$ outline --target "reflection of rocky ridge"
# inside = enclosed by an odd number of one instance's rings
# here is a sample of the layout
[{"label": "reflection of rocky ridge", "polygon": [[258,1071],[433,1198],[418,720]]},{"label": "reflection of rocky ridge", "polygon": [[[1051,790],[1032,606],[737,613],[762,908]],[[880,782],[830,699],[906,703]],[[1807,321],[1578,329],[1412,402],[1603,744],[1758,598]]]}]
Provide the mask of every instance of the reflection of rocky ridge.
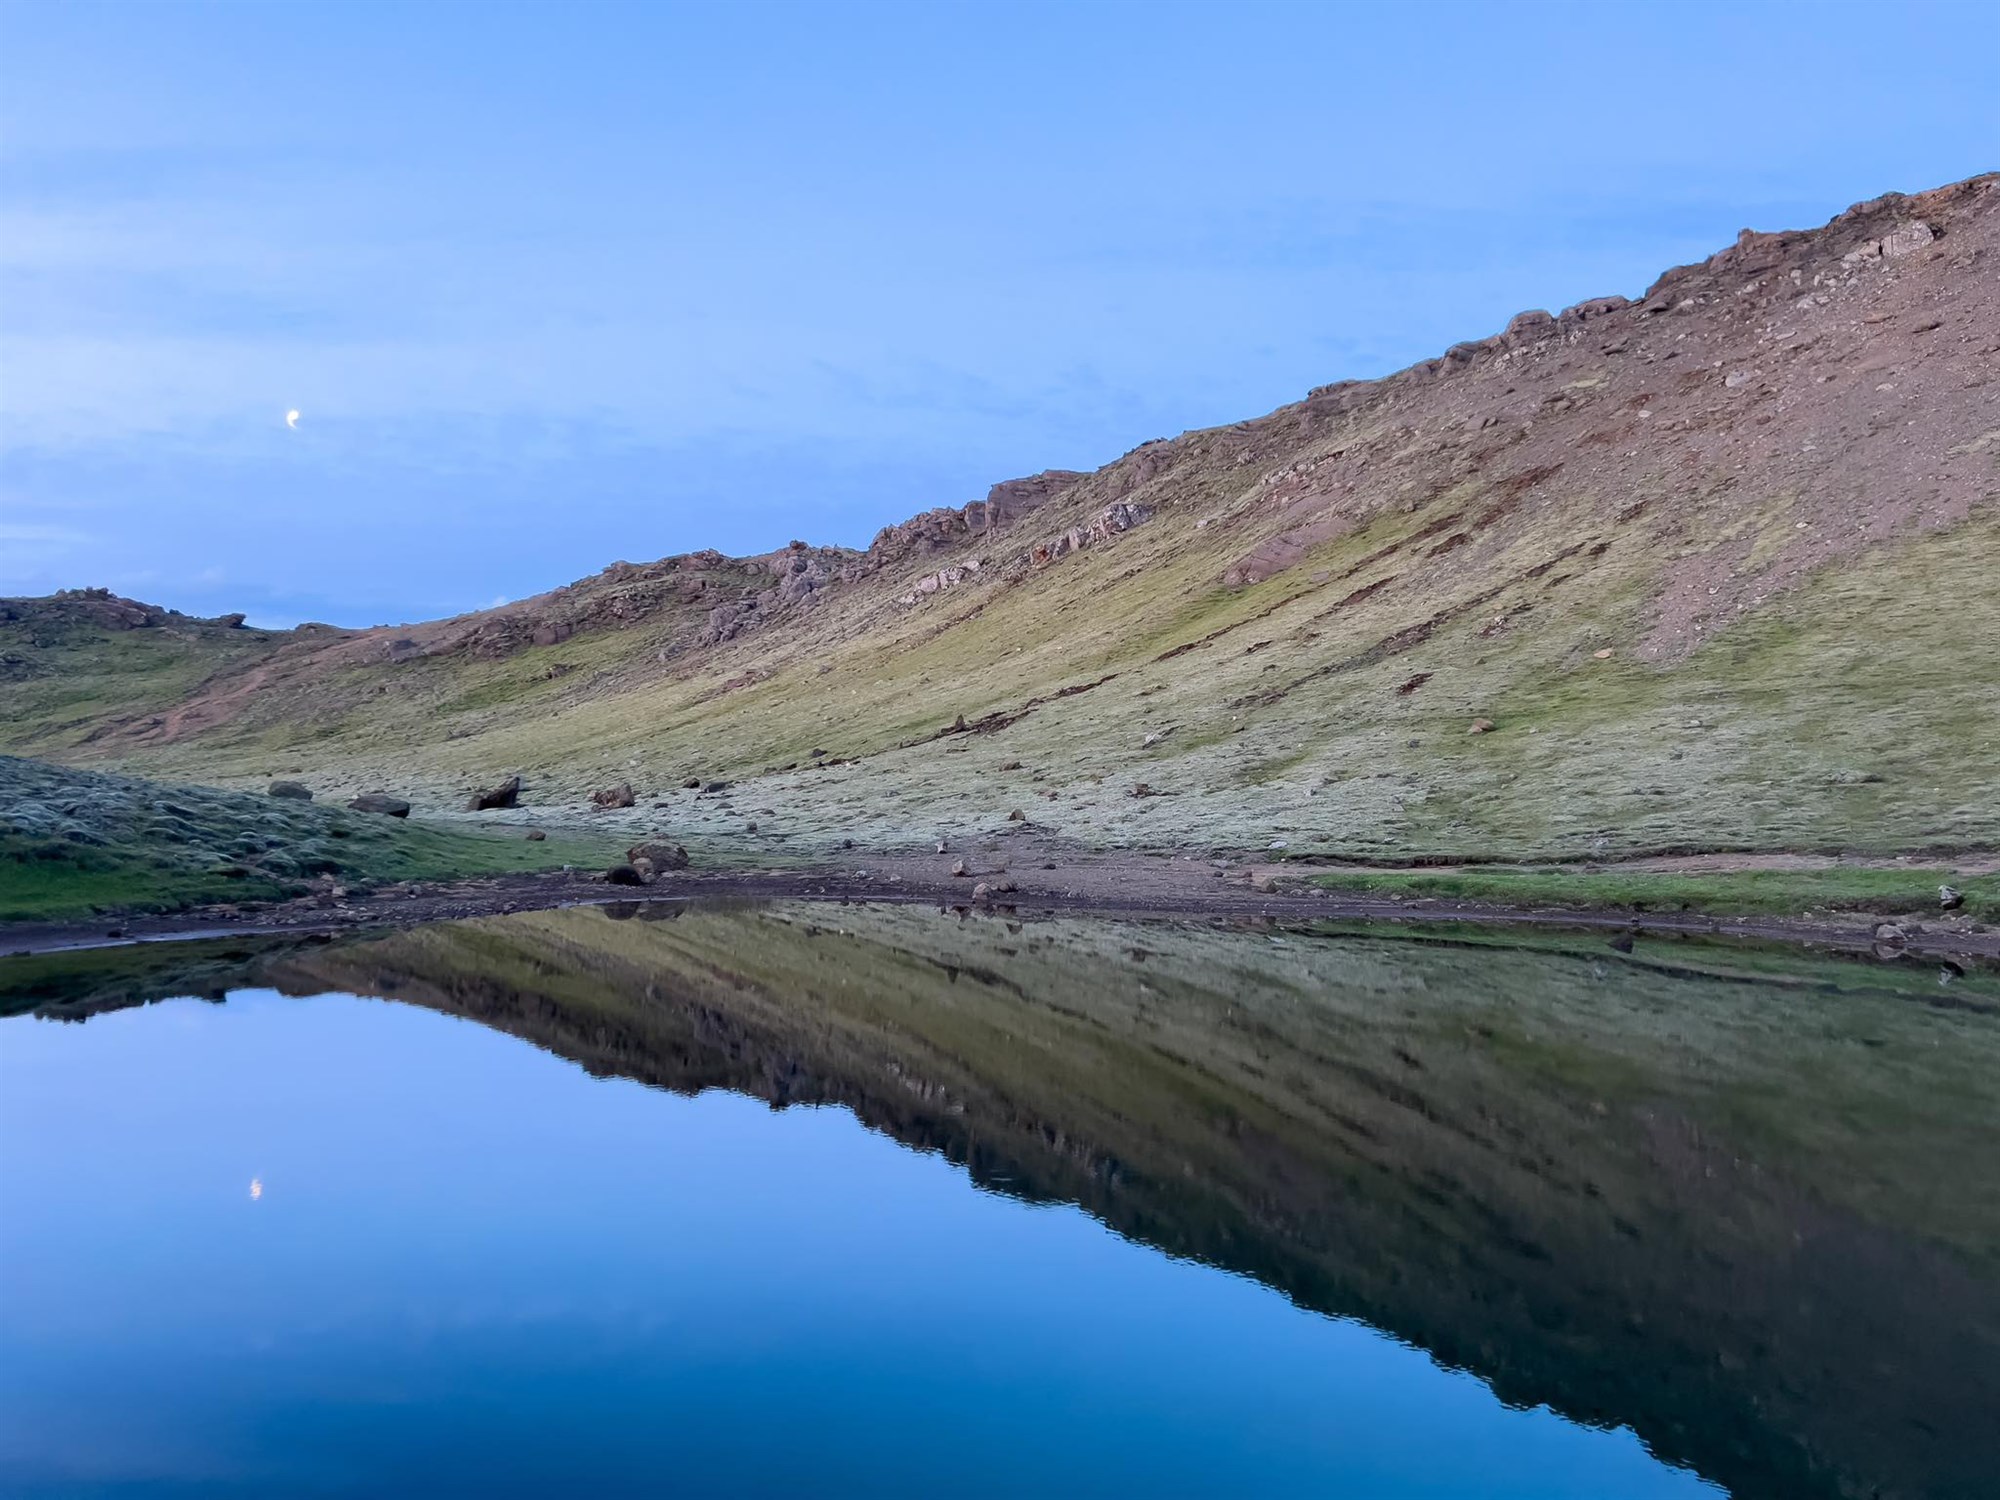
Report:
[{"label": "reflection of rocky ridge", "polygon": [[896,1138],[966,1163],[976,1181],[1026,1197],[1074,1201],[1129,1236],[1262,1279],[1310,1308],[1363,1318],[1487,1379],[1503,1399],[1635,1428],[1655,1450],[1751,1495],[1978,1495],[2000,1457],[1986,1416],[2000,1401],[2000,1299],[1994,1189],[1984,1180],[1997,1125],[1990,1088],[2000,1029],[1989,1014],[1928,1006],[1824,968],[1806,993],[1630,969],[1620,961],[1358,941],[1269,943],[1264,935],[1116,924],[955,922],[920,912],[798,908],[615,921],[596,911],[538,914],[303,950],[256,963],[255,979],[299,994],[338,989],[392,997],[485,1022],[604,1073],[686,1092],[721,1086],[783,1104],[837,1102]]},{"label": "reflection of rocky ridge", "polygon": [[221,1002],[231,990],[261,982],[256,977],[265,962],[331,941],[319,936],[307,938],[236,936],[209,941],[150,943],[79,951],[10,956],[0,960],[0,1018],[31,1012],[43,1019],[81,1022],[97,1014],[174,998],[198,998]]}]

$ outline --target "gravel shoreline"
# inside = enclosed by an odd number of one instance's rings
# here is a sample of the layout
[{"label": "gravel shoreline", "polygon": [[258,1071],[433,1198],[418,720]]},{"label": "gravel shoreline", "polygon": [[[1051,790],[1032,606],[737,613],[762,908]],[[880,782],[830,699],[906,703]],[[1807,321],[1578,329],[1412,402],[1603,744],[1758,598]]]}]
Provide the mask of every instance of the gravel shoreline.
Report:
[{"label": "gravel shoreline", "polygon": [[1805,918],[1530,908],[1485,903],[1341,894],[1293,884],[1264,866],[1131,855],[1085,856],[1009,870],[966,856],[966,875],[948,873],[959,861],[949,856],[872,855],[835,868],[750,869],[674,874],[643,888],[614,887],[581,872],[497,876],[387,887],[335,897],[327,892],[284,901],[203,908],[172,914],[0,925],[0,955],[38,954],[140,943],[276,934],[307,934],[457,920],[568,906],[657,902],[802,901],[930,904],[952,908],[1028,914],[1093,914],[1285,921],[1366,921],[1393,925],[1455,923],[1746,938],[1873,954],[1879,958],[1965,958],[2000,961],[2000,933],[1962,922],[1904,923],[1905,935],[1888,944],[1876,940],[1876,919],[1862,915]]}]

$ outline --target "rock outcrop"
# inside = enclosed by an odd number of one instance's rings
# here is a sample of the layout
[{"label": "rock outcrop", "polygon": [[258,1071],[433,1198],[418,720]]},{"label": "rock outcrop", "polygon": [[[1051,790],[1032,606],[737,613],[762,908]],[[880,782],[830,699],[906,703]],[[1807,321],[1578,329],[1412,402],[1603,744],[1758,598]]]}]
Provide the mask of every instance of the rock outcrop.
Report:
[{"label": "rock outcrop", "polygon": [[1012,529],[1017,523],[1068,491],[1086,476],[1073,471],[1051,470],[1030,477],[1003,482],[992,486],[986,499],[958,508],[939,508],[881,529],[867,551],[868,570],[878,571],[936,551],[955,550]]},{"label": "rock outcrop", "polygon": [[630,847],[627,852],[627,861],[644,872],[656,875],[665,872],[688,868],[690,861],[687,850],[677,843],[657,839],[644,841]]},{"label": "rock outcrop", "polygon": [[477,789],[467,803],[467,810],[474,811],[512,808],[516,806],[521,788],[521,777],[515,774],[495,787]]}]

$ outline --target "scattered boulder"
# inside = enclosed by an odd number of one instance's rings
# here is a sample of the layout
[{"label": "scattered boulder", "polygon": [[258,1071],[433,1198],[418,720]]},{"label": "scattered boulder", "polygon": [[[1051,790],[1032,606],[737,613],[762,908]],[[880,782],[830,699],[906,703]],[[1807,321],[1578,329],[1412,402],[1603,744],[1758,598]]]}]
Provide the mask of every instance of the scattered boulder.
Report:
[{"label": "scattered boulder", "polygon": [[718,793],[728,790],[730,783],[725,780],[711,780],[704,784],[701,789],[704,793]]},{"label": "scattered boulder", "polygon": [[1017,771],[1023,769],[1023,763],[1017,759],[1013,759],[1001,763],[998,768],[1001,771]]},{"label": "scattered boulder", "polygon": [[1851,268],[1876,260],[1900,258],[1926,248],[1936,240],[1936,233],[1923,221],[1912,220],[1895,225],[1884,237],[1867,241],[1842,256],[1843,265]]},{"label": "scattered boulder", "polygon": [[681,782],[682,789],[695,790],[700,790],[702,786],[701,778],[695,777],[688,777]]},{"label": "scattered boulder", "polygon": [[300,782],[282,780],[272,782],[268,790],[268,795],[274,798],[311,802],[315,794]]},{"label": "scattered boulder", "polygon": [[1496,727],[1495,722],[1487,718],[1481,717],[1474,720],[1468,731],[1472,734],[1484,734],[1494,731]]},{"label": "scattered boulder", "polygon": [[1914,253],[1931,245],[1937,237],[1929,225],[1921,221],[1912,220],[1899,225],[1884,236],[1881,242],[1881,253],[1884,258],[1893,259]]},{"label": "scattered boulder", "polygon": [[689,855],[683,846],[666,840],[648,840],[636,844],[627,850],[627,860],[636,865],[643,861],[656,873],[687,868],[690,862]]},{"label": "scattered boulder", "polygon": [[609,866],[604,877],[606,883],[623,886],[643,886],[648,882],[640,870],[630,863],[621,863]]},{"label": "scattered boulder", "polygon": [[958,878],[966,877],[970,873],[963,859],[958,859],[953,862],[950,872],[953,877]]},{"label": "scattered boulder", "polygon": [[538,829],[532,829],[527,832],[525,836],[527,841],[538,842],[545,841],[547,836],[545,831]]},{"label": "scattered boulder", "polygon": [[985,901],[995,896],[1015,892],[1017,888],[1016,883],[1010,878],[1002,877],[976,883],[971,894],[974,901]]},{"label": "scattered boulder", "polygon": [[1014,809],[1007,816],[1009,822],[1026,822],[1026,816],[1024,812],[1019,809]]},{"label": "scattered boulder", "polygon": [[1950,884],[1939,886],[1939,902],[1942,910],[1958,910],[1964,906],[1964,894]]},{"label": "scattered boulder", "polygon": [[404,800],[380,793],[367,793],[350,800],[347,805],[352,810],[398,818],[407,818],[411,811],[411,804]]},{"label": "scattered boulder", "polygon": [[598,808],[611,809],[629,808],[635,805],[636,796],[630,783],[621,783],[613,787],[602,789],[592,793],[591,800]]},{"label": "scattered boulder", "polygon": [[467,810],[476,811],[500,808],[512,808],[516,806],[522,782],[517,774],[496,786],[476,790],[467,804]]},{"label": "scattered boulder", "polygon": [[1556,330],[1556,319],[1544,309],[1532,309],[1516,314],[1508,323],[1502,337],[1510,346],[1531,342],[1549,335]]}]

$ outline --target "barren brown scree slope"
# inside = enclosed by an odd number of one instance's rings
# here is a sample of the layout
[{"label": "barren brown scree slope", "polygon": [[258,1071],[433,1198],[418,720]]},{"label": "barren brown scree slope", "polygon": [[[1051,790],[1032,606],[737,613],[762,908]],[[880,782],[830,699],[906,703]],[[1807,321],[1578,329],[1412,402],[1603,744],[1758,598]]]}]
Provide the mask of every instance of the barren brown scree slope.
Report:
[{"label": "barren brown scree slope", "polygon": [[[399,628],[262,631],[86,593],[0,603],[0,749],[77,765],[244,788],[296,777],[326,797],[388,790],[425,817],[584,825],[617,837],[658,831],[750,860],[917,846],[1025,823],[1050,838],[1103,847],[1235,847],[1355,857],[1600,857],[1666,849],[1960,851],[2000,844],[2000,184],[1989,175],[1918,195],[1876,198],[1809,232],[1755,233],[1645,291],[1536,313],[1384,380],[1329,385],[1265,417],[1146,444],[1092,474],[1048,472],[884,530],[865,552],[806,544],[738,560],[707,552],[630,565],[494,611]],[[518,809],[468,813],[469,793],[519,774]],[[589,794],[623,782],[637,805],[600,811]]]}]

